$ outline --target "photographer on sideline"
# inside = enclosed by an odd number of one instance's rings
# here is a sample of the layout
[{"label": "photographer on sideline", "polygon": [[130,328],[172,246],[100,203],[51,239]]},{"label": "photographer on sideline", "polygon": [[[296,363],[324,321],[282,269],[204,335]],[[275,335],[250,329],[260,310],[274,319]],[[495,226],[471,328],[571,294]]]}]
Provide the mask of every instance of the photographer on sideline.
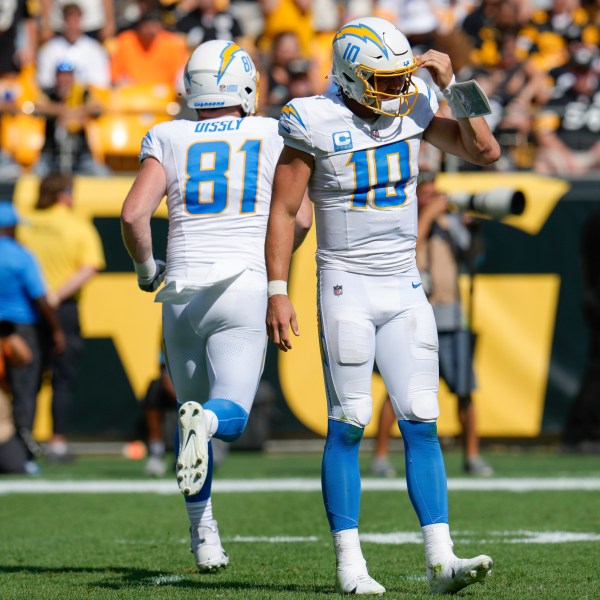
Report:
[{"label": "photographer on sideline", "polygon": [[[418,205],[418,234],[416,248],[417,265],[429,301],[433,308],[438,333],[440,377],[444,379],[451,392],[458,397],[458,417],[461,424],[464,454],[464,472],[475,476],[486,477],[493,475],[494,471],[479,455],[479,439],[477,431],[476,410],[471,394],[475,387],[475,377],[472,366],[473,351],[472,344],[472,334],[461,301],[459,287],[460,266],[468,260],[472,260],[473,242],[469,224],[472,218],[463,214],[449,211],[450,204],[447,195],[435,189],[435,173],[424,171],[419,174],[417,189]],[[375,452],[370,471],[377,476],[391,476],[395,474],[388,458],[389,432],[395,421],[388,395],[381,410]]]},{"label": "photographer on sideline", "polygon": [[467,322],[461,301],[459,287],[460,265],[471,259],[475,250],[469,225],[473,218],[461,214],[449,212],[448,197],[435,188],[435,174],[426,172],[419,178],[417,190],[419,211],[417,247],[417,266],[421,274],[426,293],[433,308],[438,332],[440,374],[458,401],[458,416],[462,429],[464,456],[464,471],[472,475],[491,476],[494,470],[479,456],[479,438],[477,432],[476,409],[470,393],[475,389],[475,377],[472,366],[473,354],[471,324]]}]

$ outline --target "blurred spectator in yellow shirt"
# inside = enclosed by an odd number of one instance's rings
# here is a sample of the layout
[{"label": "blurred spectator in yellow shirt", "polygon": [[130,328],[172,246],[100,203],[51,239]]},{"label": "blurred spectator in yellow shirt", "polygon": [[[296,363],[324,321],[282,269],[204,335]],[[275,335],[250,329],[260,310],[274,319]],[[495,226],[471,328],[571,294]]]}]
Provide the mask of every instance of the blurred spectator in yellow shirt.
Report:
[{"label": "blurred spectator in yellow shirt", "polygon": [[40,182],[36,211],[28,216],[27,223],[18,228],[19,240],[34,253],[38,260],[49,288],[48,299],[55,308],[57,316],[66,336],[66,351],[59,355],[47,353],[43,366],[51,370],[53,395],[52,405],[53,433],[49,446],[48,457],[59,462],[70,459],[66,438],[68,405],[72,397],[76,380],[78,361],[84,348],[80,328],[78,304],[84,285],[105,265],[103,249],[99,234],[91,222],[73,211],[73,182],[72,177],[58,173],[51,173]]},{"label": "blurred spectator in yellow shirt", "polygon": [[273,42],[277,35],[284,31],[294,31],[298,36],[304,58],[311,56],[315,34],[313,23],[313,8],[314,0],[259,0],[264,20],[264,29],[257,42],[260,51],[268,53]]}]

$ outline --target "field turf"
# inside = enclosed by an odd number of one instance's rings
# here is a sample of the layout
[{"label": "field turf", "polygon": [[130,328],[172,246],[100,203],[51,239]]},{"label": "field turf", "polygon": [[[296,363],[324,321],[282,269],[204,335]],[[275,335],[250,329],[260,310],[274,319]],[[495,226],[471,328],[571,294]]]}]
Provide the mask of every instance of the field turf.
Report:
[{"label": "field turf", "polygon": [[[335,598],[333,550],[318,487],[320,455],[232,452],[220,468],[214,481],[253,480],[262,491],[231,492],[214,486],[213,500],[223,542],[231,560],[229,569],[210,576],[196,572],[188,546],[187,519],[182,500],[169,476],[153,484],[163,484],[159,491],[114,493],[104,490],[103,484],[131,482],[131,490],[148,480],[143,474],[143,462],[117,457],[79,457],[72,465],[56,466],[44,464],[40,477],[0,477],[0,600],[151,598],[250,600]],[[600,456],[562,454],[554,450],[503,450],[486,454],[498,474],[482,485],[497,482],[498,489],[461,489],[449,492],[451,525],[457,556],[473,556],[484,552],[494,558],[494,572],[485,585],[475,585],[464,590],[456,597],[498,600],[596,600],[600,598]],[[418,524],[405,490],[384,489],[375,491],[364,490],[361,511],[361,536],[371,575],[387,588],[386,598],[419,600],[431,597],[428,593]],[[445,452],[450,486],[462,477],[458,450]],[[298,490],[268,491],[270,483],[281,484],[295,478],[303,478]],[[507,491],[512,483],[541,483],[541,490]],[[366,483],[390,483],[366,476],[369,455],[362,455]],[[403,482],[402,454],[394,458],[400,472],[397,481]],[[73,484],[72,490],[58,491],[54,486]],[[83,484],[94,484],[93,492]]]}]

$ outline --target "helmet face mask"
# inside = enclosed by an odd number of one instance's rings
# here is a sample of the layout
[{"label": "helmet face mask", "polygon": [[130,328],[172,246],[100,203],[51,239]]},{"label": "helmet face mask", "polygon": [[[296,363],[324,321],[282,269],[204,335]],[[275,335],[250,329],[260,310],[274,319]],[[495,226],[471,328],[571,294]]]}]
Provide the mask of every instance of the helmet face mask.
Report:
[{"label": "helmet face mask", "polygon": [[195,49],[185,68],[184,75],[185,97],[188,107],[198,109],[210,109],[226,107],[240,106],[246,115],[254,114],[257,110],[258,98],[258,83],[259,75],[249,54],[236,44],[230,41],[214,40],[202,44]]},{"label": "helmet face mask", "polygon": [[383,19],[375,17],[368,17],[351,21],[338,31],[333,42],[333,78],[340,86],[346,96],[377,113],[397,117],[408,115],[413,110],[419,92],[412,82],[412,73],[418,68],[407,39],[394,25]]}]

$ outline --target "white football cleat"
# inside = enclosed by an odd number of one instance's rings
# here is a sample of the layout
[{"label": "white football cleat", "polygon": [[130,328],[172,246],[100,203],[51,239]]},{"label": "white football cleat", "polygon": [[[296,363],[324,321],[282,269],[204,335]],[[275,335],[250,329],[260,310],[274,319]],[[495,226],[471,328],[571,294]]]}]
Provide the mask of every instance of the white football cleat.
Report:
[{"label": "white football cleat", "polygon": [[176,466],[176,477],[181,492],[186,496],[192,496],[199,493],[206,479],[208,468],[208,437],[203,408],[198,402],[186,402],[179,408],[178,415],[179,441],[179,449]]},{"label": "white football cleat", "polygon": [[196,564],[199,570],[205,572],[212,572],[227,567],[229,560],[227,553],[222,548],[217,526],[217,521],[213,519],[210,525],[202,525],[195,530],[191,530],[191,543],[190,550],[194,555]]},{"label": "white football cleat", "polygon": [[368,595],[382,595],[386,592],[385,588],[368,575],[366,570],[356,568],[349,565],[344,567],[338,567],[336,570],[336,583],[335,588],[337,593],[345,594]]},{"label": "white football cleat", "polygon": [[427,567],[427,577],[429,582],[430,592],[433,594],[453,594],[470,585],[476,583],[484,583],[487,576],[491,575],[493,564],[492,560],[489,556],[481,555],[471,559],[461,559],[456,557],[444,564],[440,563]]}]

